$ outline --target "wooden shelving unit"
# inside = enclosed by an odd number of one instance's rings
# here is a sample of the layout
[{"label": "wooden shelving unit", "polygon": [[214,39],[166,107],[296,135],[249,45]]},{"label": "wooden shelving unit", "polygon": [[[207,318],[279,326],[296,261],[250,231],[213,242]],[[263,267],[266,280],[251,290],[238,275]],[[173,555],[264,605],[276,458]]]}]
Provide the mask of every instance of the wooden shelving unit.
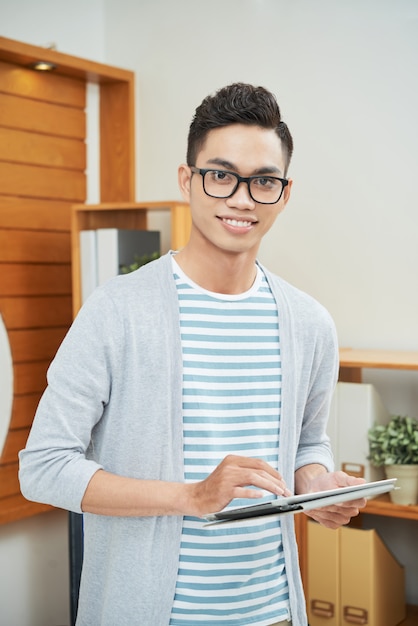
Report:
[{"label": "wooden shelving unit", "polygon": [[169,211],[171,220],[171,248],[177,250],[184,246],[188,241],[191,225],[191,218],[188,204],[180,201],[163,201],[161,202],[133,203],[132,202],[104,203],[93,205],[74,205],[72,210],[71,225],[72,281],[73,301],[73,314],[77,313],[81,305],[81,277],[79,232],[85,230],[103,228],[114,228],[147,230],[147,214],[152,211]]},{"label": "wooden shelving unit", "polygon": [[[418,351],[365,350],[346,348],[340,348],[340,366],[339,381],[362,383],[363,369],[381,369],[418,371]],[[367,505],[362,511],[359,517],[369,514],[418,521],[418,506],[405,506],[394,504],[390,501],[388,494],[368,501]],[[298,514],[295,518],[295,524],[298,541],[301,572],[305,588],[307,587],[307,516]],[[418,606],[407,606],[407,619],[400,626],[413,626],[418,624]]]},{"label": "wooden shelving unit", "polygon": [[[14,387],[13,410],[6,443],[0,461],[0,525],[39,514],[51,508],[25,500],[18,489],[18,450],[24,447],[40,393],[44,388],[47,367],[62,338],[57,329],[68,327],[72,317],[68,242],[70,225],[70,207],[73,202],[82,202],[85,196],[85,89],[88,82],[98,86],[100,115],[99,135],[100,199],[107,202],[133,201],[135,197],[135,77],[134,72],[13,40],[0,36],[0,44],[2,132],[8,132],[7,146],[3,139],[3,156],[1,160],[0,228],[1,286],[2,311],[8,335],[18,336],[18,346],[24,346],[24,356],[14,357]],[[29,67],[39,59],[50,62],[55,66],[54,72],[40,74]],[[66,128],[65,132],[56,132],[57,127]]]},{"label": "wooden shelving unit", "polygon": [[[362,369],[389,369],[418,371],[418,351],[397,351],[363,350],[347,348],[342,348],[340,351],[340,371],[339,380],[347,382],[362,382]],[[418,505],[414,506],[405,506],[393,504],[387,494],[375,499],[369,500],[367,505],[361,514],[370,514],[407,519],[418,520]]]}]

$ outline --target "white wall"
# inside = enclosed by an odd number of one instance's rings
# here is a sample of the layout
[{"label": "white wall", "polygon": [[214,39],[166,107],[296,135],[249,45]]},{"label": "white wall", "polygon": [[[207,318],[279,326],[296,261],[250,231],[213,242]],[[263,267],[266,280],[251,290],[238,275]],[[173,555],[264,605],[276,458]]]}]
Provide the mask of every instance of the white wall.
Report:
[{"label": "white wall", "polygon": [[142,200],[178,197],[176,173],[178,163],[185,158],[187,129],[195,107],[206,94],[232,81],[242,80],[262,84],[275,92],[295,140],[295,152],[290,174],[294,179],[293,198],[263,246],[261,257],[275,271],[319,298],[329,308],[336,321],[342,345],[362,347],[417,349],[418,290],[415,283],[418,265],[417,226],[418,189],[416,182],[418,131],[418,83],[416,76],[418,57],[418,5],[416,0],[294,0],[210,0],[104,0],[106,21],[105,49],[108,62],[135,69],[138,83],[138,196]]},{"label": "white wall", "polygon": [[[418,3],[414,0],[303,0],[211,0],[105,0],[105,45],[107,62],[134,69],[137,79],[137,156],[137,200],[177,198],[177,165],[185,159],[187,130],[196,106],[205,95],[228,83],[240,80],[264,85],[274,91],[295,139],[295,151],[290,173],[294,181],[292,199],[261,247],[260,259],[285,278],[319,299],[332,312],[342,347],[418,350],[418,248],[416,241],[418,226],[418,188],[415,181],[418,162],[418,83],[416,76],[418,61]],[[365,381],[378,383],[389,411],[418,415],[418,374],[365,371]]]},{"label": "white wall", "polygon": [[30,44],[42,47],[56,46],[57,51],[92,60],[98,62],[102,62],[104,57],[104,13],[102,0],[46,0],[39,0],[35,2],[31,0],[0,0],[0,36],[18,40]]},{"label": "white wall", "polygon": [[[418,65],[418,2],[412,0],[241,0],[51,0],[0,0],[0,35],[39,45],[57,44],[60,51],[134,70],[137,78],[137,200],[178,198],[176,168],[185,157],[187,131],[194,109],[206,94],[225,84],[239,80],[262,84],[275,92],[295,140],[295,154],[290,173],[294,180],[293,198],[264,243],[260,257],[270,268],[316,297],[327,306],[336,320],[341,346],[418,350],[418,295],[417,282],[418,258],[418,194],[416,180],[418,133],[418,86],[415,73]],[[376,382],[390,411],[418,413],[417,373],[367,373],[367,381]],[[2,538],[6,529],[0,528],[0,563],[3,559]]]},{"label": "white wall", "polygon": [[0,625],[5,626],[66,626],[70,623],[69,612],[69,585],[67,512],[57,510],[0,527]]}]

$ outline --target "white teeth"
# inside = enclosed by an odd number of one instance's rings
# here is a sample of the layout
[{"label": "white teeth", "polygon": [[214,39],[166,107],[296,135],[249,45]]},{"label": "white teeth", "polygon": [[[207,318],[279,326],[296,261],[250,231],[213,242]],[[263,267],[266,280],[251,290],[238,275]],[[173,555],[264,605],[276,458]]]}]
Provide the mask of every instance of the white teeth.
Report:
[{"label": "white teeth", "polygon": [[234,219],[230,219],[224,218],[224,220],[223,221],[230,225],[237,227],[247,227],[252,225],[252,222],[248,221],[238,220]]}]

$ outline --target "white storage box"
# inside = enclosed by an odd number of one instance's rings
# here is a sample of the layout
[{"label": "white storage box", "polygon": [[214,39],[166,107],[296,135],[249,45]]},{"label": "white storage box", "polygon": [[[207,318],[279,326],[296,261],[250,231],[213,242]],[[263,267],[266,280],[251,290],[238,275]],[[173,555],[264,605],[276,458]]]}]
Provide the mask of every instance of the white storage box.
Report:
[{"label": "white storage box", "polygon": [[374,386],[370,384],[338,382],[333,396],[328,426],[328,434],[330,438],[335,460],[335,466],[337,470],[342,469],[348,473],[365,478],[368,482],[385,478],[383,468],[374,468],[367,459],[369,453],[368,438],[368,430],[376,423],[386,424],[391,417]]}]

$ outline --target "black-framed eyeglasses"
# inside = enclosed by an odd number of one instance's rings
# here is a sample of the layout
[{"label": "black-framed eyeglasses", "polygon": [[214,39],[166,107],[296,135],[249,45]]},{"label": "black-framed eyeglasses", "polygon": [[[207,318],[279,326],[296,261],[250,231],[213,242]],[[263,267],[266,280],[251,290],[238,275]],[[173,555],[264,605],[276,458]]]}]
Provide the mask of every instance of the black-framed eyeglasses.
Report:
[{"label": "black-framed eyeglasses", "polygon": [[233,172],[215,169],[204,169],[191,166],[190,168],[193,173],[201,174],[202,178],[204,192],[210,197],[224,199],[231,197],[236,191],[240,183],[246,183],[247,185],[249,194],[253,201],[262,204],[275,204],[280,201],[284,188],[289,184],[287,179],[265,175],[256,175],[248,177],[243,177]]}]

